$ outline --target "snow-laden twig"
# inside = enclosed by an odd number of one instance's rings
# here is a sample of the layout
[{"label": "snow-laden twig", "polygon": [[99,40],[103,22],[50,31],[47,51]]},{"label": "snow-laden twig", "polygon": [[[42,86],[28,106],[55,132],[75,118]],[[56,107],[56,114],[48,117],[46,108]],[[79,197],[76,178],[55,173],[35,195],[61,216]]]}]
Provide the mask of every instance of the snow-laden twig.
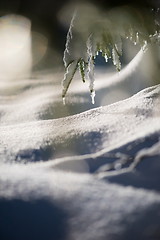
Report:
[{"label": "snow-laden twig", "polygon": [[[62,96],[64,99],[71,82],[77,69],[78,68],[84,83],[86,78],[86,73],[88,72],[89,83],[89,87],[91,94],[93,104],[94,102],[95,91],[94,88],[94,61],[99,52],[101,52],[107,63],[111,57],[113,64],[119,72],[121,69],[122,43],[123,39],[129,39],[135,45],[139,45],[144,52],[147,50],[148,44],[153,43],[159,44],[160,40],[160,28],[154,20],[153,16],[142,16],[141,22],[146,20],[152,22],[153,27],[142,26],[142,24],[140,21],[139,14],[133,18],[133,9],[123,9],[113,10],[108,14],[104,15],[99,11],[95,11],[91,19],[89,12],[85,12],[85,8],[80,10],[83,12],[83,17],[77,14],[78,10],[74,13],[71,22],[67,36],[66,45],[64,53],[64,64],[66,71],[62,84],[63,85]],[[90,7],[91,14],[94,7]],[[82,29],[78,29],[81,27]]]}]

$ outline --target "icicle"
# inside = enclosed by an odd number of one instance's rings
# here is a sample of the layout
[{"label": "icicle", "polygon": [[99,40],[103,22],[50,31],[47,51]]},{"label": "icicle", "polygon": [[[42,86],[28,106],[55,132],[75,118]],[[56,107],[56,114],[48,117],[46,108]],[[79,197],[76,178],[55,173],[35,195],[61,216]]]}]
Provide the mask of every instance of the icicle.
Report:
[{"label": "icicle", "polygon": [[71,41],[73,37],[72,30],[74,26],[74,21],[76,17],[76,12],[78,11],[75,11],[72,18],[69,29],[67,34],[67,38],[65,48],[63,60],[65,68],[66,66],[66,69],[68,65],[71,61],[71,55],[70,51]]},{"label": "icicle", "polygon": [[[69,86],[77,69],[78,65],[78,61],[73,59],[72,54],[70,53],[72,45],[71,41],[73,37],[72,33],[73,25],[74,27],[74,22],[76,15],[76,11],[75,11],[72,18],[68,33],[67,34],[67,39],[65,47],[64,55],[63,59],[64,63],[64,65],[66,69],[64,76],[64,78],[62,82],[62,88],[63,86],[62,93],[62,97],[64,98],[68,89]],[[64,100],[63,101],[64,103]]]},{"label": "icicle", "polygon": [[81,58],[78,63],[79,70],[82,78],[82,81],[85,82],[85,77],[86,73],[85,75],[86,69],[86,65],[87,65],[82,58]]},{"label": "icicle", "polygon": [[94,84],[95,80],[94,73],[94,61],[92,57],[89,61],[88,66],[88,77],[90,82],[89,85],[90,92],[94,91]]},{"label": "icicle", "polygon": [[89,88],[91,93],[92,101],[93,103],[94,101],[94,94],[93,95],[92,93],[94,93],[94,81],[95,81],[94,74],[94,59],[95,49],[93,49],[92,41],[93,41],[92,37],[94,36],[90,35],[87,41],[87,45],[88,61],[88,73],[89,83],[90,81],[89,86]]},{"label": "icicle", "polygon": [[115,44],[114,44],[117,52],[120,57],[122,54],[122,40],[120,36],[116,36],[114,42],[115,40]]},{"label": "icicle", "polygon": [[108,57],[106,53],[104,56],[106,63],[108,62]]},{"label": "icicle", "polygon": [[145,52],[147,49],[148,44],[146,40],[145,39],[144,44],[141,49]]},{"label": "icicle", "polygon": [[113,63],[116,67],[116,68],[119,72],[121,69],[121,64],[118,53],[117,52],[115,48],[113,48],[112,51],[112,59]]},{"label": "icicle", "polygon": [[139,33],[137,31],[136,36],[136,43],[139,43]]},{"label": "icicle", "polygon": [[95,95],[96,95],[94,90],[93,92],[92,90],[91,94],[92,104],[95,104]]},{"label": "icicle", "polygon": [[66,105],[66,100],[64,96],[62,99],[63,103],[63,105]]}]

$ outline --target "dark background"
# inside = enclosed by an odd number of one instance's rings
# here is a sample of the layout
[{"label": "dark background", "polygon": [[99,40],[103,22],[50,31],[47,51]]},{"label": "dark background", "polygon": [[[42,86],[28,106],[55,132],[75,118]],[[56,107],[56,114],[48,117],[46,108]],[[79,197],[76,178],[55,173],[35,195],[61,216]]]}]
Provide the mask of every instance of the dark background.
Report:
[{"label": "dark background", "polygon": [[[158,0],[149,1],[143,0],[125,0],[121,1],[115,0],[77,0],[39,0],[28,1],[18,0],[0,0],[0,16],[12,13],[19,14],[28,17],[32,22],[32,29],[41,32],[48,37],[49,41],[49,45],[54,47],[60,51],[64,50],[65,39],[65,35],[67,31],[58,20],[57,15],[63,6],[71,2],[75,3],[78,2],[90,2],[101,8],[106,9],[118,6],[127,5],[132,5],[138,9],[149,7],[155,8],[159,6],[160,4]],[[56,38],[52,37],[56,35]]]}]

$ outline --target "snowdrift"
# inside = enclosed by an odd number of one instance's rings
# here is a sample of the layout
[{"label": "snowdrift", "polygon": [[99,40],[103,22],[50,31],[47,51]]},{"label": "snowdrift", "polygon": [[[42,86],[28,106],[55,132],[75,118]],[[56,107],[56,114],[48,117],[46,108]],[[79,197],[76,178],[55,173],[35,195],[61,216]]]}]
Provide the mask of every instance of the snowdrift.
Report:
[{"label": "snowdrift", "polygon": [[86,91],[81,91],[81,87],[73,87],[74,97],[71,93],[68,101],[64,107],[60,94],[61,89],[58,82],[52,83],[53,74],[44,73],[35,78],[12,82],[0,82],[0,198],[0,239],[6,240],[51,239],[101,240],[105,239],[160,239],[160,183],[160,160],[160,114],[159,110],[160,102],[160,85],[149,87],[128,98],[106,106],[100,106],[98,99],[94,109],[91,104]]}]

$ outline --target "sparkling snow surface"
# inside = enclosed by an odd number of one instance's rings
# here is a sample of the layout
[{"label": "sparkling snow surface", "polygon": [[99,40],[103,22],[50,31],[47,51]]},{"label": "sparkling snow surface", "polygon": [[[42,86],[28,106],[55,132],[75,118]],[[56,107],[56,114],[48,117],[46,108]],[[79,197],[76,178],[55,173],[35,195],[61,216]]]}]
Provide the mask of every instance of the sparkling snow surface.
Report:
[{"label": "sparkling snow surface", "polygon": [[[62,103],[60,81],[62,76],[46,72],[37,74],[34,78],[9,82],[0,80],[0,239],[5,240],[54,239],[71,240],[111,240],[128,239],[132,240],[139,239],[160,239],[160,141],[160,85],[147,88],[137,93],[137,89],[131,86],[138,84],[139,79],[133,84],[131,80],[125,80],[123,84],[133,90],[123,95],[122,99],[127,98],[107,106],[107,94],[111,95],[120,92],[118,84],[121,80],[121,73],[111,78],[105,75],[97,74],[95,85],[96,92],[95,105],[92,105],[87,87],[83,85],[80,81],[73,84],[66,98],[66,106]],[[143,89],[143,83],[138,88]]]}]

